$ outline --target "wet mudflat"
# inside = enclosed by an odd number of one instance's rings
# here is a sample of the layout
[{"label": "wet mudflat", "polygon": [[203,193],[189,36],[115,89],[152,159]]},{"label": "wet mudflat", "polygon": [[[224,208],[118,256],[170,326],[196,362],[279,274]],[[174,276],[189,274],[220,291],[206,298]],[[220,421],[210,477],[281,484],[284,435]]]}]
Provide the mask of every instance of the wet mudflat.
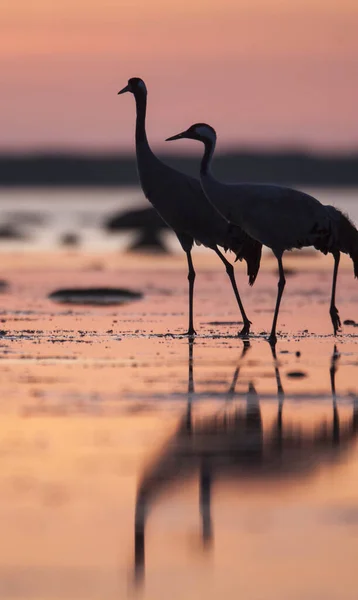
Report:
[{"label": "wet mudflat", "polygon": [[[356,598],[355,564],[358,548],[358,462],[356,437],[358,432],[358,329],[351,323],[334,341],[328,311],[331,280],[330,259],[289,259],[290,270],[278,330],[282,333],[273,356],[265,337],[270,327],[276,291],[275,263],[267,258],[253,290],[247,286],[243,266],[236,267],[239,286],[254,328],[248,344],[237,338],[237,309],[225,272],[205,254],[198,256],[195,307],[197,337],[191,345],[182,334],[187,324],[187,286],[184,257],[149,258],[87,255],[76,252],[41,256],[7,255],[1,277],[9,283],[0,296],[0,515],[2,535],[0,545],[0,598],[91,599],[141,597],[150,599],[240,597],[247,599]],[[61,305],[48,297],[56,289],[117,287],[141,292],[143,297],[119,306]],[[348,264],[343,261],[336,300],[343,320],[358,321],[358,287]]]}]

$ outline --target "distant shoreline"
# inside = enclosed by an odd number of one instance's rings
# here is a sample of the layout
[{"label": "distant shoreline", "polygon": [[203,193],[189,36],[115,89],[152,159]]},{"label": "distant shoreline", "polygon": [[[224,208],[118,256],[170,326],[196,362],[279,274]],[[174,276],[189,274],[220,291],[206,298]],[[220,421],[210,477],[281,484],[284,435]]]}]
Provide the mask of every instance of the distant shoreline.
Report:
[{"label": "distant shoreline", "polygon": [[[358,151],[353,154],[341,155],[325,155],[291,151],[284,152],[236,151],[218,155],[214,163],[215,175],[226,181],[274,182],[278,184],[320,186],[358,186]],[[28,154],[0,155],[0,187],[19,186],[23,187],[48,186],[58,187],[71,186],[91,186],[102,187],[135,185],[139,183],[134,155],[116,154],[95,155],[89,154],[50,154],[30,153]],[[161,158],[168,164],[186,173],[197,176],[200,161],[199,157],[184,155],[162,155]]]}]

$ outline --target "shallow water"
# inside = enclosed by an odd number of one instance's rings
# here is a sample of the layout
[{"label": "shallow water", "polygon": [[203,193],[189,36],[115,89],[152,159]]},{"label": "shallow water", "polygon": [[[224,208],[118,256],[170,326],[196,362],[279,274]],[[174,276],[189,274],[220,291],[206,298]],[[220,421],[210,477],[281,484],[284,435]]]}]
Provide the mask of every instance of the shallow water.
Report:
[{"label": "shallow water", "polygon": [[[11,188],[0,189],[0,223],[11,223],[17,225],[26,238],[21,240],[5,240],[0,238],[0,250],[51,250],[62,245],[62,235],[75,233],[83,251],[96,252],[104,250],[126,249],[133,238],[135,232],[108,235],[102,226],[109,216],[123,210],[132,209],[150,205],[138,187],[126,188],[97,188],[70,188],[66,189],[46,188],[33,189]],[[303,189],[317,198],[324,204],[331,204],[350,214],[354,222],[358,224],[358,190],[354,188],[319,188]],[[174,233],[164,233],[167,245],[174,252],[182,252]]]},{"label": "shallow water", "polygon": [[[358,468],[357,451],[358,413],[358,331],[349,325],[334,340],[328,313],[332,263],[329,259],[292,258],[279,324],[280,337],[274,357],[266,340],[274,305],[277,277],[273,260],[265,259],[255,287],[248,288],[241,265],[235,269],[253,329],[248,345],[238,338],[238,311],[225,274],[213,257],[196,253],[195,324],[198,334],[193,345],[182,335],[187,323],[187,289],[185,257],[87,256],[79,252],[4,254],[2,276],[10,283],[7,292],[1,295],[0,382],[1,398],[0,457],[0,598],[90,599],[141,597],[154,600],[191,598],[302,599],[356,599],[355,564],[358,548]],[[60,287],[114,285],[143,291],[143,298],[122,306],[66,306],[47,299],[50,292]],[[358,289],[348,262],[342,261],[337,299],[342,319],[358,320]]]}]

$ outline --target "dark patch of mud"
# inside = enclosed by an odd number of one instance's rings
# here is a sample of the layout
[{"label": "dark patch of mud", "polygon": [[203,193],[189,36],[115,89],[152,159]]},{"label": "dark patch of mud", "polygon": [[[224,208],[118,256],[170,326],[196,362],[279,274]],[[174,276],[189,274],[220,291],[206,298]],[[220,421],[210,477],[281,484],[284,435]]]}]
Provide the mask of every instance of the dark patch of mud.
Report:
[{"label": "dark patch of mud", "polygon": [[5,223],[0,225],[0,240],[26,240],[28,236],[15,225],[11,223]]},{"label": "dark patch of mud", "polygon": [[307,373],[306,373],[302,371],[291,371],[286,373],[286,376],[292,378],[304,378],[308,376]]},{"label": "dark patch of mud", "polygon": [[59,303],[103,306],[118,305],[126,304],[132,301],[141,299],[143,296],[142,292],[134,291],[123,288],[69,288],[57,290],[49,294],[49,299]]},{"label": "dark patch of mud", "polygon": [[132,210],[116,213],[108,218],[104,224],[104,227],[107,231],[112,232],[120,231],[130,229],[144,229],[146,228],[154,230],[167,229],[168,225],[164,222],[158,213],[151,207]]},{"label": "dark patch of mud", "polygon": [[160,234],[163,229],[168,229],[168,226],[152,207],[148,208],[132,210],[113,215],[104,224],[104,228],[111,233],[126,230],[135,230],[137,234],[134,242],[130,248],[131,251],[141,251],[145,250],[158,253],[169,253],[162,239]]},{"label": "dark patch of mud", "polygon": [[59,243],[61,246],[70,247],[78,247],[80,244],[80,237],[77,233],[73,232],[65,232],[60,236]]},{"label": "dark patch of mud", "polygon": [[208,325],[215,326],[229,326],[234,325],[232,326],[242,325],[243,323],[244,322],[238,320],[236,321],[213,321],[205,323]]}]

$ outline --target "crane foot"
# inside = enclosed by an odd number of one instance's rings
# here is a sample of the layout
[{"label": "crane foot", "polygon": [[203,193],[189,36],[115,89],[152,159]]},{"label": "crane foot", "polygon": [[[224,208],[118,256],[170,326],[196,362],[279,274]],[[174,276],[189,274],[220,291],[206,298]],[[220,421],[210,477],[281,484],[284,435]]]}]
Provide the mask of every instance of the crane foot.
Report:
[{"label": "crane foot", "polygon": [[192,337],[198,334],[196,332],[193,328],[190,328],[186,333],[185,335],[189,336],[187,337]]},{"label": "crane foot", "polygon": [[250,331],[250,327],[251,323],[250,321],[246,321],[248,322],[244,322],[244,325],[241,331],[239,332],[238,333],[238,337],[248,337]]},{"label": "crane foot", "polygon": [[271,333],[268,339],[268,341],[273,348],[275,346],[277,342],[277,338],[275,333],[273,334]]},{"label": "crane foot", "polygon": [[334,335],[338,334],[337,333],[341,328],[341,322],[338,310],[335,306],[331,306],[330,309],[330,315],[334,331]]}]

